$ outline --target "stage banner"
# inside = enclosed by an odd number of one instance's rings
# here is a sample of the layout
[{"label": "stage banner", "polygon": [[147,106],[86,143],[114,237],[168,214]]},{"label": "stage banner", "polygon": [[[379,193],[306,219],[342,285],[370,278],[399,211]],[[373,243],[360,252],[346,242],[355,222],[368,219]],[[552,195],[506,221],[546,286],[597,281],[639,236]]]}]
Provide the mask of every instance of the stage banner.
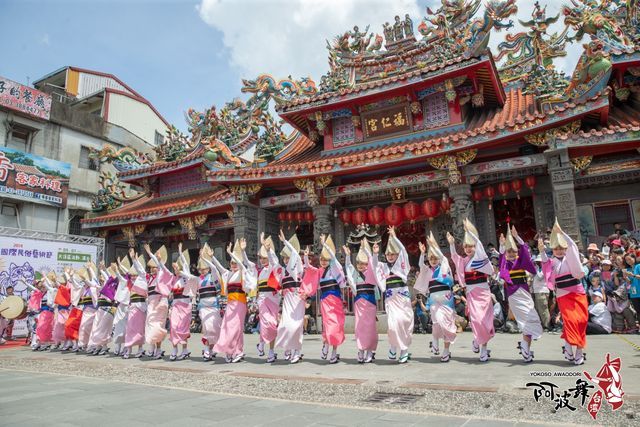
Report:
[{"label": "stage banner", "polygon": [[10,236],[0,236],[0,294],[5,295],[7,286],[14,286],[14,294],[27,299],[28,289],[22,282],[32,283],[36,272],[41,272],[45,274],[53,269],[60,276],[66,266],[76,269],[81,268],[89,259],[96,263],[98,247],[94,245],[22,238]]}]

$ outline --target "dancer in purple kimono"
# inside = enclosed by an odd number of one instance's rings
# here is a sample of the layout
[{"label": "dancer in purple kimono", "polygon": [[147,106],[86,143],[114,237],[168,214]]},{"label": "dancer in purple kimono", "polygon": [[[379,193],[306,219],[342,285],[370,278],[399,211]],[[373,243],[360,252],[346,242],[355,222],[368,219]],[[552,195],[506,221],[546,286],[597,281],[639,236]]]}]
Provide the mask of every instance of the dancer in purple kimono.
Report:
[{"label": "dancer in purple kimono", "polygon": [[536,340],[542,336],[543,331],[540,319],[535,307],[533,299],[529,291],[526,273],[536,275],[536,269],[532,261],[528,246],[524,242],[518,235],[516,228],[507,229],[507,236],[500,235],[500,276],[505,282],[505,291],[510,309],[514,316],[523,335],[523,340],[517,345],[526,364],[531,362],[534,356],[531,347],[532,340]]}]

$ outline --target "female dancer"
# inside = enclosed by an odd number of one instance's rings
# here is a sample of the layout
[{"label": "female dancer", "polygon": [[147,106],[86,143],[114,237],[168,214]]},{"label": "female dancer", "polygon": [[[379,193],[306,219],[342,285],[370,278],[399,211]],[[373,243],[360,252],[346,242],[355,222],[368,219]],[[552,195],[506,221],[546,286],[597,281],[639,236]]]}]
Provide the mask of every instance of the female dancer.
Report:
[{"label": "female dancer", "polygon": [[[188,291],[191,289],[187,286],[188,278],[184,277],[183,272],[189,269],[188,261],[184,265],[181,259],[188,257],[188,250],[185,255],[182,252],[182,243],[179,247],[180,254],[178,262],[173,263],[175,278],[172,289],[172,297],[170,313],[170,341],[173,346],[169,361],[182,360],[189,358],[191,353],[188,350],[188,339],[190,338],[191,314],[192,308],[191,299],[194,294]],[[178,357],[178,345],[182,345],[182,352]]]},{"label": "female dancer", "polygon": [[87,270],[89,264],[87,262],[87,267],[80,268],[75,274],[71,276],[71,281],[75,283],[75,287],[79,288],[82,287],[83,291],[78,306],[82,308],[82,314],[78,336],[78,351],[92,352],[88,345],[97,308],[97,289],[100,285],[95,277],[90,277]]},{"label": "female dancer", "polygon": [[304,270],[299,253],[300,249],[298,238],[295,234],[287,241],[282,230],[280,230],[279,239],[285,245],[280,254],[285,267],[280,274],[283,298],[281,322],[278,327],[275,347],[285,349],[285,358],[292,364],[298,363],[302,357],[301,353],[303,337],[303,328],[305,309],[305,295],[301,292],[300,283]]},{"label": "female dancer", "polygon": [[512,229],[507,228],[507,236],[500,235],[500,276],[505,282],[505,291],[510,309],[514,316],[523,335],[523,339],[518,346],[525,363],[533,361],[533,352],[531,348],[531,342],[541,337],[543,332],[540,318],[535,308],[534,302],[529,290],[526,274],[527,271],[533,275],[537,272],[530,255],[528,247],[518,235],[516,230],[514,226]]},{"label": "female dancer", "polygon": [[320,235],[320,241],[322,248],[320,259],[320,268],[316,268],[310,265],[309,258],[309,247],[305,251],[305,280],[311,284],[311,291],[307,294],[314,295],[319,286],[321,292],[320,305],[322,316],[322,330],[323,344],[321,358],[326,361],[329,347],[333,348],[329,364],[334,364],[339,361],[338,346],[344,342],[345,338],[344,330],[345,316],[342,300],[342,294],[341,289],[345,287],[345,278],[343,270],[335,255],[335,247],[330,236]]},{"label": "female dancer", "polygon": [[374,269],[381,272],[378,278],[378,285],[385,294],[385,306],[388,323],[388,338],[390,346],[388,357],[392,360],[396,360],[398,348],[400,351],[400,356],[397,363],[406,363],[410,357],[409,348],[411,344],[414,325],[414,316],[408,287],[406,283],[410,269],[408,253],[403,245],[396,235],[394,227],[388,227],[388,241],[385,253],[387,262],[380,265],[380,270],[378,270],[377,248],[374,248]]},{"label": "female dancer", "polygon": [[[108,345],[111,340],[114,320],[115,308],[115,302],[114,300],[118,284],[118,279],[113,271],[107,272],[102,261],[98,268],[103,284],[99,291],[98,302],[98,306],[89,342],[89,347],[93,349],[92,355],[105,355],[109,350]],[[91,275],[95,277],[96,273],[91,266],[89,271]]]},{"label": "female dancer", "polygon": [[[584,288],[580,281],[584,277],[578,248],[574,241],[561,229],[556,219],[550,238],[550,244],[554,254],[550,259],[545,252],[544,242],[540,238],[538,243],[543,265],[543,270],[547,284],[555,287],[558,305],[563,321],[563,331],[561,337],[565,342],[563,346],[563,353],[566,359],[573,362],[577,365],[583,364],[585,359],[584,349],[586,345],[586,331],[588,320],[588,303]],[[573,352],[573,346],[577,348]]]},{"label": "female dancer", "polygon": [[260,236],[261,242],[261,246],[258,256],[260,267],[258,271],[258,294],[257,301],[259,313],[259,321],[260,337],[257,346],[258,356],[264,356],[264,347],[267,342],[269,345],[269,354],[266,363],[273,363],[277,358],[274,348],[278,325],[278,316],[280,304],[280,296],[278,291],[280,287],[278,277],[276,277],[277,271],[281,270],[278,259],[275,253],[271,237],[265,238],[262,232]]},{"label": "female dancer", "polygon": [[227,305],[221,327],[220,335],[213,348],[214,352],[226,354],[226,363],[236,363],[242,361],[244,357],[244,322],[247,310],[247,303],[246,294],[257,287],[257,272],[254,264],[249,261],[246,255],[246,242],[243,237],[233,245],[233,252],[231,242],[226,249],[231,258],[229,271],[223,267],[214,256],[211,260],[223,279],[223,285],[224,291],[227,295]]},{"label": "female dancer", "polygon": [[83,282],[71,279],[75,272],[69,267],[64,268],[63,280],[70,286],[71,302],[72,307],[70,311],[64,327],[66,343],[62,350],[66,350],[71,348],[73,352],[78,352],[78,343],[79,333],[83,311],[80,305],[80,301],[83,294],[85,286]]},{"label": "female dancer", "polygon": [[56,293],[56,277],[54,272],[50,272],[48,275],[44,276],[43,284],[46,289],[40,300],[38,320],[36,329],[39,345],[35,350],[45,351],[49,349],[52,341],[52,335],[54,319],[53,307]]},{"label": "female dancer", "polygon": [[447,240],[449,241],[452,259],[456,267],[456,273],[459,283],[466,288],[467,305],[474,338],[472,345],[474,354],[480,352],[480,362],[487,362],[491,354],[487,347],[488,342],[495,334],[493,322],[493,307],[490,289],[487,276],[493,274],[493,267],[488,258],[481,242],[478,237],[477,230],[469,220],[465,218],[464,223],[465,232],[463,246],[465,257],[461,257],[456,251],[455,240],[451,234],[447,232]]},{"label": "female dancer", "polygon": [[[444,341],[444,350],[440,358],[441,362],[449,362],[451,357],[450,346],[455,340],[457,328],[455,323],[456,315],[452,291],[453,281],[452,273],[447,259],[440,250],[439,246],[431,232],[427,240],[428,248],[420,241],[419,246],[421,253],[419,262],[420,272],[415,285],[416,290],[428,295],[431,317],[433,325],[432,332],[431,350],[434,355],[439,355],[440,349],[440,340]],[[427,262],[424,261],[427,256]]]},{"label": "female dancer", "polygon": [[167,251],[164,245],[154,254],[151,250],[149,245],[145,243],[144,248],[150,258],[147,265],[149,272],[147,279],[148,287],[147,292],[147,308],[145,332],[145,339],[147,344],[150,345],[150,356],[155,359],[161,359],[165,353],[161,350],[161,344],[167,334],[165,327],[169,309],[168,302],[168,297],[171,292],[172,285],[174,281],[174,276],[165,265],[167,258]]},{"label": "female dancer", "polygon": [[145,326],[147,306],[146,298],[148,291],[148,283],[146,279],[145,262],[142,254],[137,258],[134,249],[130,248],[129,254],[132,261],[132,266],[129,270],[129,275],[128,279],[130,288],[130,296],[124,346],[123,358],[128,360],[133,346],[138,346],[138,352],[134,355],[137,359],[144,355],[143,345],[145,341]]},{"label": "female dancer", "polygon": [[72,343],[67,341],[65,334],[65,325],[68,319],[71,306],[71,290],[64,275],[62,275],[58,282],[57,290],[54,301],[56,307],[55,314],[55,318],[52,335],[53,343],[52,351],[57,348],[62,351],[66,351],[71,347]]},{"label": "female dancer", "polygon": [[113,337],[114,345],[114,355],[118,356],[122,355],[122,348],[124,343],[127,323],[130,299],[129,272],[131,268],[127,256],[123,259],[117,258],[117,264],[112,264],[111,269],[118,279],[118,283],[114,300],[117,305],[116,311],[114,317]]},{"label": "female dancer", "polygon": [[377,311],[375,289],[377,282],[369,243],[365,238],[361,242],[356,258],[356,267],[351,262],[351,252],[347,245],[343,246],[343,251],[345,255],[346,279],[354,295],[355,329],[355,335],[358,352],[357,359],[359,363],[372,363],[378,344],[378,337],[376,319]]},{"label": "female dancer", "polygon": [[202,341],[204,347],[202,353],[203,361],[209,361],[217,355],[213,351],[213,347],[219,339],[222,322],[220,299],[221,285],[222,281],[218,270],[210,260],[213,258],[213,252],[205,242],[205,246],[201,249],[198,264],[199,277],[191,275],[188,269],[189,261],[187,257],[187,251],[181,252],[182,277],[187,279],[186,285],[188,290],[184,292],[193,296],[198,295],[198,308],[202,329]]}]

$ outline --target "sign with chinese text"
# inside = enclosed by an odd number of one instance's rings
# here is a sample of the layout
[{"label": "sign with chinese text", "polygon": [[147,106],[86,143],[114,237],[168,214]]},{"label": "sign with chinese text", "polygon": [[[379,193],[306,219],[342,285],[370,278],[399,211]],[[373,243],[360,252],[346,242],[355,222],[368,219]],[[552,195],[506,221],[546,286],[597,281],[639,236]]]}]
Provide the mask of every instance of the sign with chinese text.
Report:
[{"label": "sign with chinese text", "polygon": [[366,138],[372,138],[410,131],[411,129],[410,117],[407,104],[402,104],[380,110],[364,113],[362,115],[364,133]]},{"label": "sign with chinese text", "polygon": [[25,113],[31,116],[46,120],[50,119],[50,114],[52,99],[50,95],[40,91],[18,83],[0,76],[0,105],[10,109]]},{"label": "sign with chinese text", "polygon": [[64,208],[67,202],[68,188],[71,170],[70,164],[26,153],[6,147],[0,147],[0,196],[7,197]]},{"label": "sign with chinese text", "polygon": [[6,286],[14,286],[14,294],[27,298],[28,289],[23,282],[32,283],[36,272],[45,273],[52,270],[58,275],[62,275],[64,267],[70,267],[77,270],[90,260],[98,263],[96,259],[98,250],[97,246],[93,245],[23,238],[9,236],[0,236],[0,293],[5,294]]}]

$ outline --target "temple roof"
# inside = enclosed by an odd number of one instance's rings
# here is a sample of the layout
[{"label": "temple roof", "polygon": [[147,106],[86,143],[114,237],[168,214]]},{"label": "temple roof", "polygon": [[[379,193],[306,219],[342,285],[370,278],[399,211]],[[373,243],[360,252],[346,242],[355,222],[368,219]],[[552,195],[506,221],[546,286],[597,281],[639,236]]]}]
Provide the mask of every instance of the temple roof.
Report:
[{"label": "temple roof", "polygon": [[213,191],[209,189],[183,196],[158,197],[154,195],[146,196],[112,211],[105,215],[81,220],[84,228],[105,228],[134,223],[171,220],[184,215],[213,210],[222,212],[227,210],[229,204],[235,201],[235,197],[226,189],[218,189]]},{"label": "temple roof", "polygon": [[329,174],[340,175],[359,168],[385,167],[396,162],[413,162],[425,157],[430,157],[458,150],[489,145],[503,138],[539,131],[550,125],[558,125],[608,106],[607,95],[600,93],[586,101],[576,104],[568,102],[551,106],[545,111],[541,110],[533,94],[524,95],[521,88],[512,88],[506,92],[507,103],[501,108],[483,108],[475,112],[467,124],[467,130],[454,129],[446,135],[439,136],[412,134],[402,136],[402,140],[392,144],[379,141],[375,144],[359,144],[348,149],[331,152],[323,152],[321,148],[304,143],[285,158],[277,160],[264,167],[230,170],[208,171],[207,174],[212,181],[220,183],[227,181],[260,181],[266,178],[283,179],[313,175]]}]

